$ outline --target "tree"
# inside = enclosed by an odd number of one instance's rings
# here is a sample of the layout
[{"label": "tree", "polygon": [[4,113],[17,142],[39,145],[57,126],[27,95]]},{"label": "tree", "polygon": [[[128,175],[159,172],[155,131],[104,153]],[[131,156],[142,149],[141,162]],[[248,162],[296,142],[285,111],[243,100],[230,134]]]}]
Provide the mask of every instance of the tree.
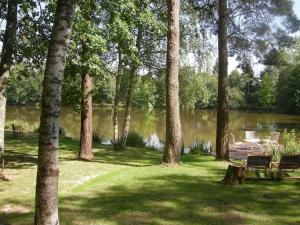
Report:
[{"label": "tree", "polygon": [[89,72],[85,72],[82,76],[82,95],[81,116],[81,122],[80,137],[80,141],[79,158],[85,160],[90,160],[93,158],[92,147],[92,87],[93,83],[92,82],[92,78]]},{"label": "tree", "polygon": [[[94,63],[95,58],[100,61],[99,57],[96,55],[101,54],[102,46],[102,38],[97,29],[94,18],[93,10],[96,6],[93,1],[87,0],[85,1],[81,1],[79,6],[80,10],[78,10],[75,22],[74,28],[74,32],[77,36],[77,41],[81,48],[81,53],[80,57],[81,65],[81,78],[82,76],[81,85],[81,119],[80,138],[79,155],[79,159],[87,160],[91,160],[93,158],[92,147],[92,132],[93,134],[92,125],[92,89],[93,87],[92,72],[97,72],[92,71],[90,63]],[[99,52],[95,53],[95,50],[99,50]],[[75,47],[75,51],[79,49]]]},{"label": "tree", "polygon": [[218,71],[219,75],[218,86],[218,99],[217,122],[216,150],[217,159],[221,160],[225,159],[229,160],[229,130],[228,132],[229,126],[229,118],[228,95],[228,61],[227,38],[228,38],[227,31],[228,19],[227,4],[227,0],[219,0],[219,19],[218,42],[218,55],[219,67]]},{"label": "tree", "polygon": [[49,45],[48,54],[44,76],[40,123],[39,136],[38,162],[36,188],[35,223],[37,225],[59,225],[58,210],[58,178],[59,174],[58,159],[59,125],[61,94],[61,90],[64,68],[72,24],[74,18],[76,1],[74,0],[58,0],[57,4],[54,24],[53,26],[51,39]]},{"label": "tree", "polygon": [[126,146],[127,137],[129,132],[131,116],[132,106],[133,96],[136,83],[138,75],[138,71],[140,62],[139,62],[143,33],[142,27],[138,27],[136,44],[137,54],[137,59],[133,62],[130,74],[130,80],[129,87],[126,100],[125,113],[123,126],[123,130],[121,139],[120,148],[121,150],[125,150]]},{"label": "tree", "polygon": [[290,113],[295,113],[299,114],[300,110],[300,64],[296,64],[296,65],[290,68],[285,70],[280,73],[279,78],[277,85],[277,97],[276,95],[277,105],[280,111]]},{"label": "tree", "polygon": [[181,134],[181,127],[179,107],[179,83],[178,79],[180,59],[180,44],[179,46],[180,34],[179,20],[180,14],[180,0],[167,0],[168,10],[168,29],[167,52],[167,58],[166,81],[166,140],[164,152],[162,160],[163,163],[172,164],[176,164],[180,163]]},{"label": "tree", "polygon": [[115,92],[113,112],[113,141],[114,147],[119,141],[119,125],[117,113],[117,108],[120,101],[120,88],[122,77],[123,71],[122,58],[122,54],[119,48],[118,51],[118,69],[115,80]]},{"label": "tree", "polygon": [[[101,20],[102,11],[100,10],[100,6],[93,1],[89,0],[79,1],[79,7],[76,11],[74,24],[71,36],[71,44],[69,56],[67,62],[66,74],[68,78],[67,81],[69,83],[64,83],[64,87],[67,87],[68,91],[64,91],[64,96],[73,106],[76,110],[81,112],[80,144],[78,158],[85,160],[90,160],[93,158],[92,147],[92,109],[93,81],[98,81],[103,74],[102,70],[103,66],[102,54],[106,51],[106,41],[102,34],[104,33],[104,29],[99,27]],[[74,82],[70,81],[70,77]],[[81,86],[81,90],[77,89]],[[68,96],[69,93],[72,96]]]},{"label": "tree", "polygon": [[17,26],[17,14],[18,0],[8,0],[8,6],[6,20],[6,26],[3,43],[2,44],[2,48],[0,66],[0,155],[1,165],[2,171],[0,171],[0,177],[3,176],[4,165],[4,161],[3,157],[4,153],[4,128],[5,124],[6,102],[7,99],[5,94],[11,66],[12,66],[13,62],[13,55]]},{"label": "tree", "polygon": [[275,87],[274,82],[271,77],[268,73],[264,73],[260,88],[257,94],[258,96],[258,101],[259,105],[266,109],[272,109],[275,103]]}]

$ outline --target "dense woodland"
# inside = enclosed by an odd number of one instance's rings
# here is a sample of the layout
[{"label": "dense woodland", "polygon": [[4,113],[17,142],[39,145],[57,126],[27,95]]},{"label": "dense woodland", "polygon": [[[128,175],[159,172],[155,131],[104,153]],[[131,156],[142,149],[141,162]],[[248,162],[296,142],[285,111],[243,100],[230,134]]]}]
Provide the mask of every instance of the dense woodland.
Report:
[{"label": "dense woodland", "polygon": [[[59,224],[58,213],[58,184],[59,168],[58,164],[60,108],[62,104],[70,105],[81,113],[81,129],[78,159],[88,161],[93,160],[92,143],[92,103],[111,104],[114,112],[112,124],[114,135],[111,140],[114,150],[119,151],[126,151],[126,143],[129,132],[133,107],[152,108],[157,107],[166,109],[166,133],[164,151],[161,162],[167,166],[180,164],[181,134],[180,109],[217,108],[216,155],[217,160],[229,160],[229,109],[261,109],[292,113],[300,113],[300,57],[299,39],[292,35],[299,30],[300,23],[293,10],[293,0],[189,0],[185,1],[173,0],[90,0],[26,1],[10,0],[1,2],[0,22],[5,21],[5,28],[1,36],[2,47],[0,69],[0,137],[1,159],[4,155],[4,130],[6,99],[8,104],[29,104],[40,103],[41,113],[38,142],[38,162],[36,187],[35,224]],[[228,74],[228,56],[235,56],[239,62],[239,69]],[[254,73],[254,58],[265,65],[265,70],[258,74]],[[124,107],[124,121],[119,121],[116,111],[118,107]]]}]

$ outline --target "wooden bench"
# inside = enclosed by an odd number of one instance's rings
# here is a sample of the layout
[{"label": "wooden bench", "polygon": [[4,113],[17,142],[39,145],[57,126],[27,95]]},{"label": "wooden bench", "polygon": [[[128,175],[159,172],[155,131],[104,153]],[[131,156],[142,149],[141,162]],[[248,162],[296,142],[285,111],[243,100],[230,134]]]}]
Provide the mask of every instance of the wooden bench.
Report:
[{"label": "wooden bench", "polygon": [[300,154],[293,154],[289,155],[282,155],[282,156],[278,165],[277,164],[278,172],[278,177],[277,175],[278,180],[282,180],[283,178],[282,171],[292,171],[292,173],[295,169],[299,169],[300,167]]},{"label": "wooden bench", "polygon": [[12,123],[12,127],[13,135],[14,137],[23,136],[23,128],[22,127],[18,127],[13,124]]},{"label": "wooden bench", "polygon": [[271,167],[272,155],[248,155],[246,163],[247,172],[248,172],[252,169],[256,170],[254,171],[260,170],[264,170],[266,173],[268,175],[266,176],[271,178]]}]

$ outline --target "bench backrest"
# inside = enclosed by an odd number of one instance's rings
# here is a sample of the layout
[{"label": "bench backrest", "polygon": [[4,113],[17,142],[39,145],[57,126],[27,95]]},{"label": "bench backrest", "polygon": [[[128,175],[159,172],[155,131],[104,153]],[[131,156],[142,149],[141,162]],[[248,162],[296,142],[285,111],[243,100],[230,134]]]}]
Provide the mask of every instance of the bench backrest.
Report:
[{"label": "bench backrest", "polygon": [[247,167],[264,167],[269,168],[272,160],[272,156],[270,155],[249,155],[247,158]]},{"label": "bench backrest", "polygon": [[293,169],[300,168],[300,154],[295,154],[293,155],[284,155],[282,156],[279,164],[279,168],[284,169],[290,169],[288,168]]},{"label": "bench backrest", "polygon": [[280,134],[280,132],[271,132],[271,135],[270,140],[273,141],[278,142]]},{"label": "bench backrest", "polygon": [[245,139],[255,139],[255,131],[245,131]]}]

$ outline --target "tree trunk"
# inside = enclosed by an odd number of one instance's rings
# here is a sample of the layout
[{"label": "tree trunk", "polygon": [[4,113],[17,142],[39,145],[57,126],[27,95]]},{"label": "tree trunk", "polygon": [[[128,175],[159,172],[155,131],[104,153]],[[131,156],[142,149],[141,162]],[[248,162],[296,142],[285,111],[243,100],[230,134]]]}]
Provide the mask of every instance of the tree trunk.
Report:
[{"label": "tree trunk", "polygon": [[67,51],[69,43],[69,37],[74,16],[75,10],[76,0],[57,0],[57,7],[51,39],[49,45],[48,54],[44,76],[40,123],[39,136],[38,165],[37,173],[36,190],[35,221],[35,225],[59,225],[58,210],[58,178],[59,174],[58,161],[59,124],[61,97],[61,89]]},{"label": "tree trunk", "polygon": [[116,77],[115,90],[115,94],[113,112],[113,138],[114,147],[115,149],[118,144],[119,140],[119,126],[117,114],[117,109],[120,99],[120,88],[123,71],[122,60],[122,55],[119,48],[119,58],[118,69]]},{"label": "tree trunk", "polygon": [[227,0],[219,0],[219,21],[218,40],[219,68],[218,91],[218,100],[217,121],[217,125],[216,148],[216,153],[217,159],[222,160],[229,160],[229,133],[228,129],[229,121],[228,96],[228,64],[227,41]]},{"label": "tree trunk", "polygon": [[179,83],[178,76],[179,72],[180,56],[180,42],[179,44],[180,34],[179,20],[180,12],[180,0],[167,0],[168,8],[168,33],[167,56],[166,85],[166,142],[162,162],[170,164],[176,164],[180,163],[181,132],[181,127],[179,107]]},{"label": "tree trunk", "polygon": [[82,77],[82,96],[81,117],[81,129],[80,142],[79,159],[87,160],[91,160],[93,158],[92,147],[92,92],[92,78],[89,73],[85,73]]},{"label": "tree trunk", "polygon": [[241,166],[229,165],[225,176],[224,179],[219,183],[226,185],[231,185],[242,184],[244,183],[247,176],[247,169],[245,166]]},{"label": "tree trunk", "polygon": [[[122,136],[120,148],[120,150],[125,150],[126,146],[127,139],[128,133],[129,133],[132,108],[133,95],[135,86],[137,80],[139,64],[138,62],[133,62],[130,75],[130,81],[126,102],[125,113],[124,120]],[[140,26],[138,29],[136,44],[138,58],[138,60],[140,56],[140,52],[142,41],[142,29]]]},{"label": "tree trunk", "polygon": [[5,93],[9,76],[10,67],[12,66],[13,51],[14,47],[16,34],[17,24],[17,0],[8,0],[8,8],[6,22],[6,28],[2,45],[1,59],[0,64],[0,158],[1,162],[0,166],[1,168],[0,173],[0,177],[5,177],[4,174],[4,128],[5,124],[6,106],[6,97]]}]

